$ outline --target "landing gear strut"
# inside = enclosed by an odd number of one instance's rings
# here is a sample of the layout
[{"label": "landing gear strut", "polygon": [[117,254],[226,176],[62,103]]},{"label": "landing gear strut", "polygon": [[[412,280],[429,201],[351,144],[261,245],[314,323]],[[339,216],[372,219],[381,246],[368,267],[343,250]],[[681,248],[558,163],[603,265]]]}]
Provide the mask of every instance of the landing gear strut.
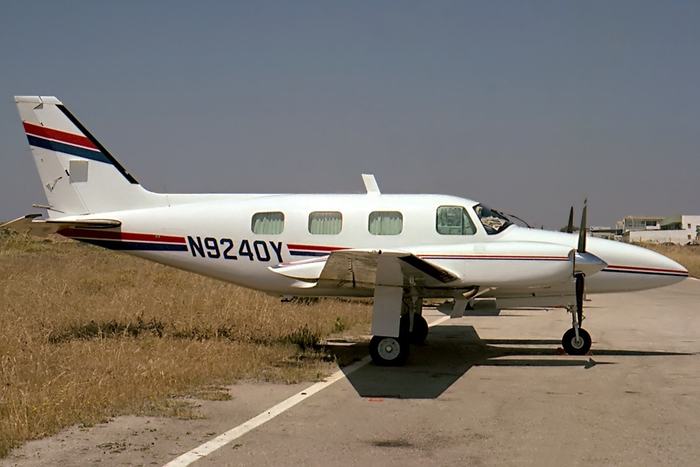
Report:
[{"label": "landing gear strut", "polygon": [[580,326],[583,320],[583,306],[584,276],[581,274],[576,274],[576,308],[569,309],[572,315],[572,328],[565,333],[562,339],[562,346],[566,353],[570,355],[583,355],[587,354],[591,347],[592,341],[590,334]]}]

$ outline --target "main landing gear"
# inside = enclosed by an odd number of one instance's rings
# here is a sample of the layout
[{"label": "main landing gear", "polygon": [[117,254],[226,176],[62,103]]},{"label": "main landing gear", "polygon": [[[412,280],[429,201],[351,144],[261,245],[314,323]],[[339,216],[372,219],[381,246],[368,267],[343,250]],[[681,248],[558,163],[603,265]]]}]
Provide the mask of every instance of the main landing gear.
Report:
[{"label": "main landing gear", "polygon": [[[429,328],[427,320],[421,315],[416,314],[414,315],[413,328],[408,333],[410,343],[414,345],[419,345],[423,343],[427,337],[429,332]],[[408,314],[401,317],[402,324],[406,329],[410,329],[410,318]]]},{"label": "main landing gear", "polygon": [[380,336],[373,336],[370,342],[369,352],[372,359],[375,364],[381,366],[402,366],[406,361],[410,353],[410,342],[404,335],[397,338]]},{"label": "main landing gear", "polygon": [[413,314],[413,329],[410,328],[410,314],[405,314],[401,317],[399,337],[374,336],[370,341],[369,352],[374,363],[380,366],[400,366],[404,364],[409,357],[411,344],[418,345],[423,343],[427,337],[429,329],[428,323],[424,317],[418,314]]}]

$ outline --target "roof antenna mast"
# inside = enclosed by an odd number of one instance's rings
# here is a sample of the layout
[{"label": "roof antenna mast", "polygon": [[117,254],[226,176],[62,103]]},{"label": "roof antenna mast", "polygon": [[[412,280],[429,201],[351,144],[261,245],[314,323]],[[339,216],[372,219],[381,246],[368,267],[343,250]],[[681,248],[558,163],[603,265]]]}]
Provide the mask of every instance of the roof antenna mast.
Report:
[{"label": "roof antenna mast", "polygon": [[376,180],[373,174],[362,174],[363,181],[366,189],[367,194],[372,194],[377,195],[381,194],[381,193]]}]

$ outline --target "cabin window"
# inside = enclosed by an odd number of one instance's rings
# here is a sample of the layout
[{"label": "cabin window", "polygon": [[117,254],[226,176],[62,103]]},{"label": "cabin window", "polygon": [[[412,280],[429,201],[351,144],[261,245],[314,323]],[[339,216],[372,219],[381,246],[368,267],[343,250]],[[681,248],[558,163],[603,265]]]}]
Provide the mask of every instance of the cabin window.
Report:
[{"label": "cabin window", "polygon": [[400,212],[392,211],[379,211],[370,213],[369,218],[369,232],[374,235],[397,235],[402,232],[403,224],[403,217]]},{"label": "cabin window", "polygon": [[473,235],[476,229],[465,208],[460,206],[439,206],[436,212],[436,229],[439,234],[446,235]]},{"label": "cabin window", "polygon": [[340,233],[342,229],[342,214],[339,212],[332,211],[334,212],[313,212],[309,214],[308,229],[311,234],[320,235],[336,235]]},{"label": "cabin window", "polygon": [[281,234],[284,229],[284,222],[285,218],[283,212],[263,212],[254,214],[252,218],[251,228],[253,233],[264,235],[274,235]]}]

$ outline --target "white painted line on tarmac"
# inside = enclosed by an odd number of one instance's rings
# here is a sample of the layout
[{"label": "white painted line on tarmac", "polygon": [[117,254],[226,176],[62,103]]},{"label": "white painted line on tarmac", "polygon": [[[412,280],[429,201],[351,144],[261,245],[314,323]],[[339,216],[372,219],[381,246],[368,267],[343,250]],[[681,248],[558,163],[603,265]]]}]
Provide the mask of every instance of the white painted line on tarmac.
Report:
[{"label": "white painted line on tarmac", "polygon": [[[294,406],[369,363],[372,359],[368,356],[336,372],[325,381],[317,383],[294,395],[257,416],[203,444],[167,463],[164,467],[185,467],[206,456],[288,410]],[[429,328],[450,319],[448,315],[429,323]]]},{"label": "white painted line on tarmac", "polygon": [[700,279],[692,277],[689,277],[689,279],[696,281],[700,281]]},{"label": "white painted line on tarmac", "polygon": [[429,322],[429,327],[432,327],[441,324],[441,323],[450,319],[450,317],[449,315],[440,318],[430,323]]},{"label": "white painted line on tarmac", "polygon": [[311,396],[351,373],[365,365],[371,360],[369,356],[345,368],[336,372],[325,381],[317,383],[287,399],[255,417],[182,455],[165,465],[165,467],[184,467],[211,453],[279,415]]}]

